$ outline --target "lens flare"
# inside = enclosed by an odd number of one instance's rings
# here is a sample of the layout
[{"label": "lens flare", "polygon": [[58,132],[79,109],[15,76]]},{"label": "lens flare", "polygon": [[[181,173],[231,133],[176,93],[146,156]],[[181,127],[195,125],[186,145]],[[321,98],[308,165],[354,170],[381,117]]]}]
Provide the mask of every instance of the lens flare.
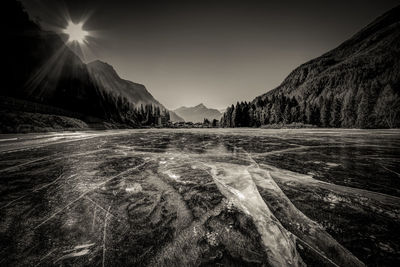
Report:
[{"label": "lens flare", "polygon": [[78,23],[76,24],[71,21],[70,21],[67,27],[63,32],[69,36],[68,42],[77,42],[81,44],[83,44],[84,43],[87,36],[88,36],[88,32],[84,30],[83,29],[83,23]]}]

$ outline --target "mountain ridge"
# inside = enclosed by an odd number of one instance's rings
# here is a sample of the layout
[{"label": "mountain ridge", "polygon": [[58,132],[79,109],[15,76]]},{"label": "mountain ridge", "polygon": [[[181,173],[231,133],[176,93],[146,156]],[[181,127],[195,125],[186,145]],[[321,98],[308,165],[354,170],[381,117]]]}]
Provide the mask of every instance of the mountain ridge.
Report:
[{"label": "mountain ridge", "polygon": [[[379,17],[337,47],[313,59],[302,64],[290,73],[279,86],[257,97],[249,103],[237,103],[237,108],[230,106],[222,120],[222,125],[229,127],[244,126],[260,126],[269,124],[298,122],[325,127],[366,128],[387,128],[398,127],[400,118],[399,98],[400,88],[400,6],[397,6]],[[391,106],[390,112],[386,107]]]},{"label": "mountain ridge", "polygon": [[218,120],[222,117],[222,113],[220,112],[216,109],[210,108],[208,108],[202,103],[199,104],[193,107],[187,107],[183,106],[178,108],[174,110],[172,110],[186,121],[195,122],[203,122],[205,118],[211,121],[215,119]]},{"label": "mountain ridge", "polygon": [[152,104],[157,105],[165,109],[163,105],[153,97],[143,84],[136,83],[128,80],[122,79],[115,70],[113,66],[100,60],[96,60],[86,64],[92,76],[98,87],[100,87],[107,91],[111,92],[118,93],[126,98],[137,106],[141,105]]},{"label": "mountain ridge", "polygon": [[[92,76],[96,82],[98,86],[112,93],[116,93],[126,98],[131,102],[137,107],[141,105],[154,105],[159,107],[164,110],[168,110],[157,100],[154,97],[147,89],[145,85],[127,80],[120,77],[117,72],[112,65],[106,62],[97,59],[86,64]],[[172,122],[183,122],[184,120],[173,111],[169,110],[169,115]]]},{"label": "mountain ridge", "polygon": [[[4,63],[7,67],[4,71],[3,83],[0,94],[2,104],[1,109],[7,112],[31,112],[36,110],[43,114],[54,114],[55,110],[62,113],[57,115],[69,116],[71,114],[77,118],[89,123],[101,123],[105,122],[123,127],[139,127],[145,124],[159,124],[158,116],[167,117],[161,121],[169,120],[168,110],[149,93],[145,86],[141,84],[122,79],[111,65],[97,60],[86,64],[69,48],[58,34],[42,30],[38,24],[32,21],[20,2],[13,0],[4,0],[3,7],[11,14],[10,18],[1,18],[3,25],[9,25],[1,37],[1,44],[3,51],[7,51],[4,57]],[[9,99],[23,100],[26,104],[13,105],[20,102]],[[41,108],[34,108],[35,102]],[[28,110],[23,110],[28,106]],[[145,107],[141,108],[142,103]]]}]

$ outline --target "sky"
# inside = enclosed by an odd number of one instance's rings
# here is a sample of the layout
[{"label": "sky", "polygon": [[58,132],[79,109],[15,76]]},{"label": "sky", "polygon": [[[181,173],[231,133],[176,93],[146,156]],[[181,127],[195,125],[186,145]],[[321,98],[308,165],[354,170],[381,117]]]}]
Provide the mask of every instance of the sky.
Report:
[{"label": "sky", "polygon": [[398,0],[382,0],[370,1],[352,0],[340,1],[305,0],[299,1],[213,0],[184,1],[152,0],[132,1],[102,0],[21,0],[32,18],[38,19],[45,29],[65,28],[67,24],[66,19],[69,15],[74,23],[85,22],[83,28],[90,33],[87,46],[82,57],[85,63],[97,59],[111,64],[122,78],[144,84],[153,96],[169,109],[173,109],[183,106],[194,106],[202,102],[208,107],[221,109],[239,101],[249,101],[279,85],[292,70],[301,64],[334,48],[386,11],[399,4]]}]

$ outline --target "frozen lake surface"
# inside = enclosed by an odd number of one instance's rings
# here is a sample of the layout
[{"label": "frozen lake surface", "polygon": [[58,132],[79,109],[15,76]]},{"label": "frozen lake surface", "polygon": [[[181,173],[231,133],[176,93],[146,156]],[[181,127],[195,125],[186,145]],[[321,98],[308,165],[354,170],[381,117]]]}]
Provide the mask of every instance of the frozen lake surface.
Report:
[{"label": "frozen lake surface", "polygon": [[229,266],[379,266],[400,266],[400,132],[396,130],[335,130],[323,129],[281,130],[249,129],[152,129],[10,135],[0,135],[0,266],[214,266],[218,264]]}]

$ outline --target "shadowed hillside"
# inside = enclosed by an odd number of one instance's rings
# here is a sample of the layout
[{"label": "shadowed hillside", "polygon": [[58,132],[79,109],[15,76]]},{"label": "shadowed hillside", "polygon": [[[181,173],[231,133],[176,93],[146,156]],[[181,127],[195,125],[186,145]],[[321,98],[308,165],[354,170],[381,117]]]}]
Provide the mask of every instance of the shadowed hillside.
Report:
[{"label": "shadowed hillside", "polygon": [[126,80],[120,78],[112,66],[108,64],[98,60],[86,64],[91,75],[97,86],[107,93],[116,94],[120,95],[124,97],[130,102],[138,106],[142,105],[151,104],[156,104],[161,106],[161,104],[149,93],[144,85],[136,83]]},{"label": "shadowed hillside", "polygon": [[170,110],[167,116],[167,109],[160,103],[149,93],[144,85],[120,78],[119,76],[112,66],[102,61],[97,60],[87,64],[88,69],[96,85],[103,94],[109,94],[121,97],[136,107],[151,105],[159,107],[162,112],[166,116],[172,121],[185,121],[180,117],[175,113]]},{"label": "shadowed hillside", "polygon": [[281,123],[285,124],[298,122],[326,127],[386,128],[400,127],[400,7],[396,7],[383,15],[338,47],[317,58],[310,61],[298,67],[276,88],[258,97],[249,103],[239,103],[228,108],[222,119],[222,125],[229,127],[252,126],[258,126]]},{"label": "shadowed hillside", "polygon": [[[7,51],[3,55],[3,63],[6,67],[3,70],[2,86],[0,90],[0,95],[2,99],[0,108],[8,113],[17,111],[23,112],[19,115],[35,110],[43,114],[54,114],[54,109],[63,110],[62,114],[56,114],[67,116],[74,113],[74,117],[89,123],[110,123],[124,127],[135,127],[143,125],[158,124],[160,115],[164,121],[169,120],[169,114],[161,104],[153,98],[143,85],[120,79],[111,66],[98,62],[91,63],[89,68],[79,57],[68,48],[56,33],[43,31],[36,23],[31,21],[19,1],[7,0],[3,2],[3,10],[7,12],[9,16],[2,18],[5,31],[2,35],[1,40],[2,51]],[[6,129],[0,124],[2,131],[18,131],[17,127],[11,127],[9,122]],[[18,105],[18,111],[14,104],[17,100],[26,101],[24,105]],[[34,107],[35,103],[42,106],[39,110]]]}]

